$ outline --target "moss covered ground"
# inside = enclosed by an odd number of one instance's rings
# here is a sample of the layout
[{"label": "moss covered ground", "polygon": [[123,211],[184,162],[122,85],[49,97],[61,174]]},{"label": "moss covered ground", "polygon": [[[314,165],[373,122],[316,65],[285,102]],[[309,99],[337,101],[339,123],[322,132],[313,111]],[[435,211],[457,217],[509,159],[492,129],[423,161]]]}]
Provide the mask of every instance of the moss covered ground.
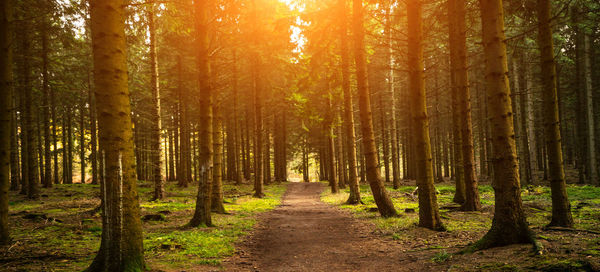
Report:
[{"label": "moss covered ground", "polygon": [[438,265],[442,271],[597,271],[600,267],[600,215],[600,188],[592,186],[568,185],[568,192],[575,224],[572,230],[555,230],[543,228],[550,222],[551,214],[550,188],[542,185],[525,187],[522,191],[523,203],[530,226],[545,249],[541,255],[533,253],[531,245],[519,245],[493,249],[469,254],[459,254],[460,251],[481,238],[490,227],[493,216],[494,193],[490,183],[481,183],[479,188],[483,210],[479,212],[463,212],[458,210],[458,205],[451,202],[455,191],[453,182],[436,183],[437,194],[441,217],[446,228],[447,232],[437,232],[417,227],[418,221],[418,196],[413,194],[416,187],[413,181],[404,183],[399,189],[387,188],[400,215],[394,218],[383,218],[378,215],[368,184],[360,184],[363,205],[348,205],[344,203],[348,196],[349,188],[338,194],[332,194],[327,190],[322,193],[321,200],[349,212],[358,218],[373,224],[373,231],[403,245],[407,253],[414,253]]},{"label": "moss covered ground", "polygon": [[[216,227],[206,228],[186,228],[186,223],[191,219],[197,187],[193,185],[187,188],[180,188],[174,183],[169,182],[167,186],[167,198],[162,201],[150,201],[152,194],[152,183],[140,182],[139,187],[142,215],[158,215],[155,221],[143,221],[145,258],[149,269],[157,271],[186,271],[199,266],[211,266],[217,268],[223,259],[234,254],[236,242],[250,231],[256,222],[255,215],[273,209],[279,204],[286,187],[286,184],[265,186],[266,197],[259,199],[252,197],[252,185],[235,186],[230,184],[224,186],[226,214],[215,214],[212,219]],[[49,189],[44,189],[40,200],[29,200],[13,192],[10,196],[10,224],[13,241],[10,245],[0,248],[0,271],[80,271],[90,264],[98,249],[102,230],[101,219],[98,209],[100,192],[98,185],[82,184],[61,184]]]}]

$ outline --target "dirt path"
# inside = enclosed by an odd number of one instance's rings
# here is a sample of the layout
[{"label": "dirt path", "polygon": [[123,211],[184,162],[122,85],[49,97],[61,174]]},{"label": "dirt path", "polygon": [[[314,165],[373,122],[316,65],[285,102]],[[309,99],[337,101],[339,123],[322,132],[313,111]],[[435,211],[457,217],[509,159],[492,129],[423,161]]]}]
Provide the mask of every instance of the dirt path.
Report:
[{"label": "dirt path", "polygon": [[348,213],[321,202],[319,193],[327,187],[319,183],[291,183],[284,196],[282,205],[270,212],[260,215],[256,230],[238,247],[238,254],[224,263],[225,271],[432,271],[426,261],[407,254],[394,241],[372,234],[373,226],[354,218]]}]

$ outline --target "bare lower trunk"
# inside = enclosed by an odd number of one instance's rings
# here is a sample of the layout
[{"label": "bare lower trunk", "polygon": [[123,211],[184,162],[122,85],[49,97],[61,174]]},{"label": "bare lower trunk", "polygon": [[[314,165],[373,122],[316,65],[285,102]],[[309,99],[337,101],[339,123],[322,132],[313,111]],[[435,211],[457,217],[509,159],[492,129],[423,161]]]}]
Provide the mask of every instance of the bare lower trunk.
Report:
[{"label": "bare lower trunk", "polygon": [[551,5],[549,0],[538,0],[538,45],[541,55],[541,72],[543,88],[544,129],[547,153],[548,153],[549,174],[552,196],[552,220],[550,224],[554,226],[571,227],[573,224],[566,188],[561,142],[559,113],[558,108],[558,100],[556,82],[556,67],[554,59],[554,53],[550,20],[551,16]]},{"label": "bare lower trunk", "polygon": [[488,95],[488,109],[491,128],[493,151],[494,156],[493,165],[494,172],[492,184],[495,192],[495,210],[491,228],[485,236],[475,244],[475,249],[481,249],[517,243],[524,243],[533,242],[533,237],[527,223],[522,205],[519,177],[518,164],[516,160],[516,151],[509,83],[507,76],[508,72],[504,28],[502,0],[480,0],[481,10],[483,40],[485,63],[486,87]]},{"label": "bare lower trunk", "polygon": [[366,68],[366,61],[364,41],[364,28],[363,21],[364,12],[361,0],[353,0],[353,19],[354,41],[354,53],[356,65],[356,72],[359,100],[360,115],[361,123],[363,152],[365,158],[367,179],[369,183],[380,214],[384,217],[389,217],[396,216],[397,212],[385,188],[381,178],[377,163],[377,154],[375,145],[373,125],[372,114],[370,99],[370,93]]},{"label": "bare lower trunk", "polygon": [[120,0],[94,0],[90,2],[91,16],[91,24],[94,60],[94,84],[96,92],[100,146],[104,166],[106,170],[102,177],[102,201],[103,205],[102,238],[99,252],[92,263],[85,271],[94,272],[117,271],[140,271],[145,269],[143,254],[143,238],[136,178],[131,115],[128,86],[124,8]]},{"label": "bare lower trunk", "polygon": [[413,140],[412,142],[415,147],[415,154],[417,173],[417,178],[419,205],[419,226],[435,230],[444,230],[439,214],[436,193],[434,186],[430,139],[429,132],[429,119],[427,114],[426,97],[424,79],[422,18],[422,4],[421,0],[408,0],[407,4],[408,28],[408,49],[409,55],[408,60],[410,87],[410,96],[413,125]]}]

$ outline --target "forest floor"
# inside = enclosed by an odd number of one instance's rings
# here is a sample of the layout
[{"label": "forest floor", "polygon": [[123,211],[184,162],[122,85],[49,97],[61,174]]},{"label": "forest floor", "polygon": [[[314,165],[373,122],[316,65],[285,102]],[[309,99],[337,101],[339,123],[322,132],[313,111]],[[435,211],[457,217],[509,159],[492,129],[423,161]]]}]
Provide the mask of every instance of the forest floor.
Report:
[{"label": "forest floor", "polygon": [[373,226],[355,218],[349,212],[340,210],[332,206],[320,201],[320,193],[327,187],[320,183],[291,183],[283,199],[283,204],[273,211],[259,215],[259,223],[255,231],[240,244],[236,256],[226,261],[224,270],[229,271],[396,271],[400,269],[413,270],[418,269],[429,270],[430,264],[414,256],[403,253],[403,247],[390,239],[372,234]]},{"label": "forest floor", "polygon": [[[266,197],[258,199],[252,197],[252,185],[246,184],[238,186],[228,183],[224,185],[225,205],[228,214],[213,214],[213,222],[216,227],[206,228],[188,228],[184,226],[191,220],[194,209],[197,185],[191,184],[186,188],[179,188],[175,182],[167,182],[167,199],[160,201],[151,201],[154,186],[149,182],[139,182],[139,189],[141,212],[143,218],[144,248],[147,265],[153,271],[193,271],[199,267],[218,268],[223,259],[234,254],[236,241],[248,233],[256,222],[255,215],[272,209],[279,205],[281,197],[285,191],[286,184],[265,186]],[[101,217],[98,209],[100,190],[97,185],[85,184],[59,184],[50,189],[42,189],[41,200],[29,200],[15,192],[11,192],[9,205],[11,234],[13,241],[10,245],[0,247],[0,271],[69,271],[81,271],[90,264],[99,247],[101,232]]]},{"label": "forest floor", "polygon": [[[591,186],[568,185],[568,192],[575,224],[574,229],[544,229],[551,219],[551,206],[550,189],[546,186],[528,186],[522,190],[522,198],[528,221],[537,238],[544,248],[540,255],[534,252],[532,245],[514,245],[463,254],[461,252],[479,239],[489,230],[493,216],[494,192],[489,183],[482,183],[479,187],[483,210],[479,212],[461,212],[452,201],[454,194],[454,183],[446,182],[436,184],[440,214],[447,231],[438,232],[418,227],[418,196],[413,194],[416,187],[413,181],[403,183],[399,189],[388,188],[394,203],[401,215],[396,218],[382,218],[378,215],[375,203],[367,185],[361,185],[361,192],[364,205],[344,205],[349,191],[334,195],[327,191],[322,193],[321,200],[353,214],[356,219],[371,225],[370,232],[372,236],[378,236],[389,244],[393,244],[396,249],[402,251],[401,258],[411,260],[402,264],[393,271],[600,271],[600,188]],[[418,262],[422,266],[415,266],[414,261]]]},{"label": "forest floor", "polygon": [[449,231],[437,232],[417,227],[418,217],[417,197],[411,193],[415,190],[414,184],[406,183],[398,190],[388,188],[402,216],[386,219],[379,217],[367,185],[361,186],[364,205],[344,205],[349,193],[331,194],[323,183],[297,183],[289,185],[281,206],[272,211],[259,215],[259,222],[256,229],[239,244],[236,255],[224,262],[224,271],[599,271],[600,264],[600,188],[569,186],[578,231],[541,230],[543,224],[549,218],[549,190],[544,187],[530,187],[524,191],[523,197],[531,225],[545,249],[540,256],[532,251],[532,245],[514,245],[466,254],[458,253],[478,239],[489,229],[492,217],[493,191],[489,185],[481,185],[482,200],[484,208],[483,212],[459,212],[451,202],[454,192],[453,183],[437,184],[442,219]]},{"label": "forest floor", "polygon": [[[343,205],[348,195],[347,188],[338,194],[331,194],[325,183],[291,183],[266,186],[266,197],[262,199],[251,198],[252,186],[248,184],[237,186],[227,183],[224,188],[227,214],[212,216],[216,227],[206,228],[185,228],[192,214],[197,187],[180,188],[172,182],[168,183],[166,201],[150,201],[152,194],[152,183],[140,182],[142,216],[151,216],[154,220],[143,220],[145,257],[151,271],[413,271],[600,271],[600,187],[569,185],[568,190],[575,222],[574,230],[543,229],[550,219],[550,192],[547,186],[529,186],[523,189],[522,196],[530,225],[545,248],[541,255],[533,253],[531,245],[516,245],[463,254],[458,253],[483,236],[490,226],[493,215],[493,190],[489,184],[481,183],[480,190],[483,212],[460,212],[452,201],[454,186],[451,182],[436,183],[441,216],[448,231],[437,232],[418,227],[418,205],[414,182],[406,182],[397,190],[387,187],[401,216],[385,219],[379,216],[368,186],[361,183],[362,205]],[[91,184],[73,184],[44,189],[41,200],[29,200],[11,191],[10,218],[13,244],[0,248],[0,271],[80,271],[89,265],[99,246],[101,227],[98,205],[99,187]]]}]

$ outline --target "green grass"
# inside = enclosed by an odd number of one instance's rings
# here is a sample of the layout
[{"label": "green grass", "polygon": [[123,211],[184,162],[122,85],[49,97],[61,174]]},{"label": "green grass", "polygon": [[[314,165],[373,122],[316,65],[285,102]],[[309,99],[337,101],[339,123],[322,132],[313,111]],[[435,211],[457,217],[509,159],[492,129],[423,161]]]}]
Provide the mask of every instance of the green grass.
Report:
[{"label": "green grass", "polygon": [[[225,205],[228,215],[213,214],[213,223],[216,227],[206,228],[195,228],[175,230],[170,230],[148,234],[144,242],[146,253],[146,258],[156,260],[160,266],[172,269],[184,269],[191,264],[198,265],[219,265],[222,259],[232,255],[235,251],[235,242],[253,228],[256,221],[253,216],[258,213],[271,210],[281,203],[281,197],[285,191],[285,185],[266,186],[265,198],[259,199],[248,196],[244,196],[237,198],[231,203]],[[232,188],[228,186],[225,191]],[[244,188],[246,192],[250,187]]]},{"label": "green grass", "polygon": [[[168,270],[187,270],[199,265],[219,265],[222,259],[232,255],[235,251],[234,244],[252,229],[256,222],[254,215],[273,209],[281,203],[281,198],[286,188],[286,184],[265,186],[265,197],[261,199],[251,197],[252,185],[235,186],[230,184],[224,185],[226,215],[213,214],[213,228],[190,228],[184,227],[191,218],[195,205],[197,186],[192,185],[187,188],[180,188],[173,183],[167,183],[167,199],[163,201],[150,201],[152,194],[152,184],[147,182],[139,182],[140,203],[142,215],[164,212],[166,221],[143,222],[145,258],[150,268]],[[16,244],[10,252],[20,259],[27,257],[20,262],[10,263],[3,267],[16,267],[34,271],[43,266],[55,271],[80,271],[90,264],[99,246],[102,231],[100,214],[88,212],[99,206],[99,189],[97,185],[82,184],[61,185],[41,191],[46,196],[35,202],[12,192],[10,205],[11,221],[11,234]],[[26,213],[42,213],[49,217],[57,218],[63,222],[51,222],[43,219],[31,220],[22,218]],[[38,259],[43,255],[47,255],[49,259]]]},{"label": "green grass", "polygon": [[436,263],[443,263],[450,259],[453,256],[444,250],[442,250],[434,255],[431,260]]},{"label": "green grass", "polygon": [[[365,184],[360,184],[361,194],[364,205],[344,205],[349,193],[349,189],[342,190],[339,194],[333,195],[327,189],[322,193],[321,198],[323,202],[338,206],[342,208],[351,210],[357,217],[371,220],[379,230],[398,239],[403,236],[402,231],[415,227],[418,223],[418,203],[407,195],[415,191],[415,186],[402,186],[397,189],[387,186],[388,191],[396,208],[400,214],[400,218],[380,218],[377,212],[372,212],[368,210],[376,207],[369,186]],[[442,220],[448,231],[487,231],[491,226],[491,216],[483,216],[479,213],[451,211],[444,207],[456,206],[452,201],[455,190],[454,184],[436,184],[438,203]],[[567,189],[572,207],[572,211],[576,228],[581,228],[595,230],[600,230],[600,187],[569,185]],[[528,220],[532,227],[542,227],[549,223],[551,212],[550,188],[543,186],[529,186],[522,189],[522,197]],[[489,210],[493,209],[494,201],[494,192],[492,186],[485,184],[480,184],[479,189],[482,206]],[[404,209],[414,209],[415,213],[407,213]]]}]

